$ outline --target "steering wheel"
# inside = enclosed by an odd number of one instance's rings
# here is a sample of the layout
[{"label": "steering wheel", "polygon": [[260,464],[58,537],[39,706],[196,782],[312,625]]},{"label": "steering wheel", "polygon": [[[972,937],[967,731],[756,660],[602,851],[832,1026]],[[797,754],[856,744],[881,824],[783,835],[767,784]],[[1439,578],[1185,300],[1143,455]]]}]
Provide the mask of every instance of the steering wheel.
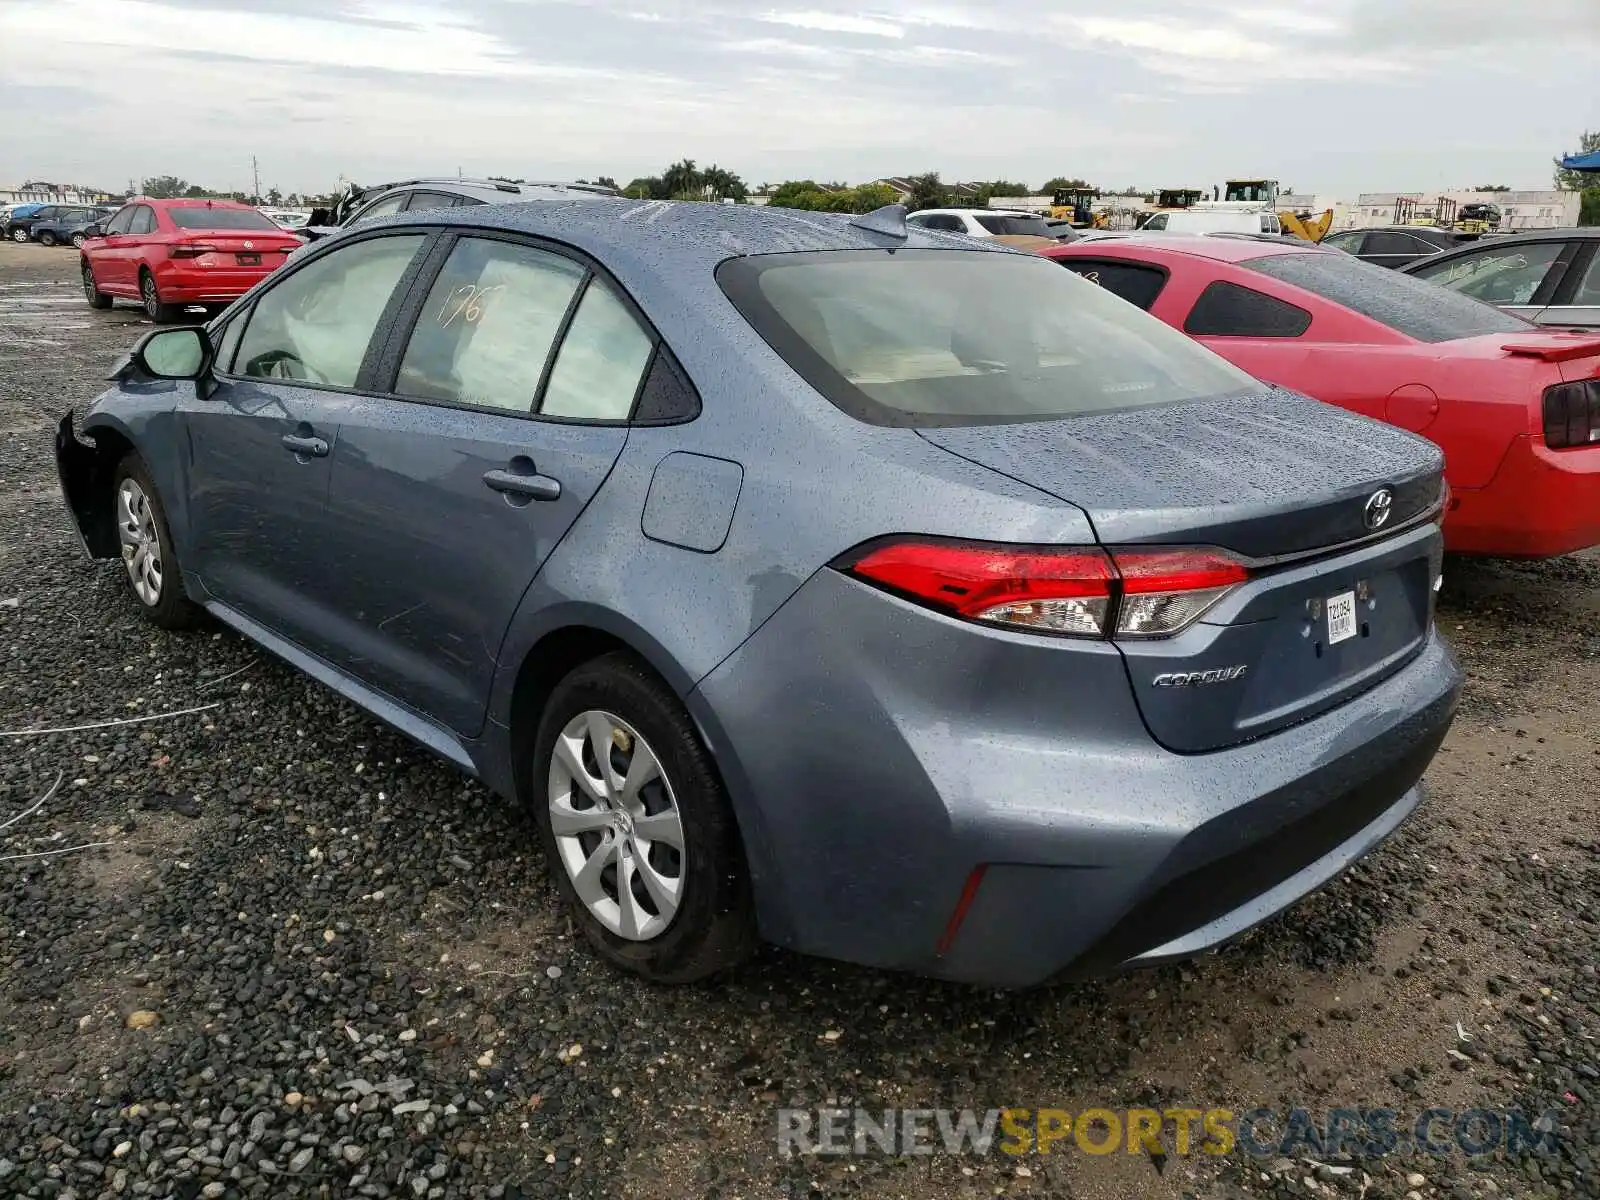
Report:
[{"label": "steering wheel", "polygon": [[278,348],[263,353],[251,359],[246,365],[244,374],[251,377],[271,378],[328,384],[332,382],[327,376],[308,364],[290,349]]}]

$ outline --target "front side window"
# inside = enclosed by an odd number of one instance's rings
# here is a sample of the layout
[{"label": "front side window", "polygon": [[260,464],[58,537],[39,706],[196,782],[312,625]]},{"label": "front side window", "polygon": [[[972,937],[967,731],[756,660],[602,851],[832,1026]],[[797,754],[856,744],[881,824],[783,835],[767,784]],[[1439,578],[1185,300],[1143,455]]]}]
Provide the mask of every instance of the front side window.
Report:
[{"label": "front side window", "polygon": [[389,215],[400,211],[408,198],[408,194],[404,192],[399,192],[375,202],[369,207],[361,211],[353,217],[349,223],[354,224],[373,218]]},{"label": "front side window", "polygon": [[1216,280],[1209,284],[1197,299],[1184,324],[1184,331],[1195,336],[1259,337],[1298,337],[1309,328],[1312,318],[1309,311],[1265,293],[1224,280]]},{"label": "front side window", "polygon": [[1167,273],[1158,267],[1108,260],[1066,258],[1056,260],[1080,277],[1147,311],[1151,308],[1166,283]]},{"label": "front side window", "polygon": [[133,216],[136,210],[136,206],[128,206],[119,210],[105,225],[106,235],[128,233]]},{"label": "front side window", "polygon": [[1415,272],[1417,276],[1463,295],[1494,305],[1529,305],[1544,278],[1564,247],[1560,241],[1527,245],[1497,246],[1457,258],[1449,262],[1424,266]]},{"label": "front side window", "polygon": [[1272,254],[1240,263],[1245,267],[1309,291],[1421,342],[1437,342],[1480,335],[1525,332],[1530,323],[1490,306],[1438,287],[1423,279],[1345,255],[1310,252]]},{"label": "front side window", "polygon": [[1142,228],[1154,231],[1163,231],[1168,228],[1169,214],[1165,213],[1158,213],[1151,217]]},{"label": "front side window", "polygon": [[128,230],[129,234],[136,235],[148,234],[154,232],[156,225],[154,210],[148,206],[142,205],[135,208]]},{"label": "front side window", "polygon": [[540,406],[542,415],[589,420],[621,421],[629,418],[653,349],[653,340],[611,287],[596,277],[588,285],[560,348]]},{"label": "front side window", "polygon": [[561,255],[522,245],[481,238],[465,238],[457,243],[432,287],[409,340],[394,389],[399,395],[530,413],[550,352],[587,269]]},{"label": "front side window", "polygon": [[360,241],[320,257],[264,292],[256,302],[234,360],[234,373],[250,377],[291,380],[346,388],[354,387],[371,337],[398,283],[424,240],[419,233]]},{"label": "front side window", "polygon": [[728,260],[716,273],[723,290],[755,329],[804,380],[845,411],[869,423],[888,425],[955,425],[1040,420],[1143,407],[1244,391],[1257,386],[1249,376],[1154,318],[1044,259],[1023,255],[910,249],[761,255]]},{"label": "front side window", "polygon": [[1349,253],[1355,253],[1360,239],[1364,235],[1359,232],[1343,232],[1326,237],[1322,240],[1321,245]]},{"label": "front side window", "polygon": [[1433,252],[1434,248],[1409,234],[1393,231],[1376,231],[1368,234],[1364,253],[1372,255],[1399,256],[1414,256],[1420,254]]}]

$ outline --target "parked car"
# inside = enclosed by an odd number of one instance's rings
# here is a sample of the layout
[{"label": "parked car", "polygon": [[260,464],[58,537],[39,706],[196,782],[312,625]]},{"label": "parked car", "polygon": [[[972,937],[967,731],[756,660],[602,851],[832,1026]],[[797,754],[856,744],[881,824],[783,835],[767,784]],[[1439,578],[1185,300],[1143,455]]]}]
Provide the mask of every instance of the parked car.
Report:
[{"label": "parked car", "polygon": [[1044,237],[1059,241],[1060,231],[1052,228],[1043,217],[1030,213],[982,209],[929,209],[910,214],[906,223],[914,228],[957,233],[980,239],[1008,236]]},{"label": "parked car", "polygon": [[1187,209],[1157,212],[1151,215],[1139,228],[1140,233],[1160,233],[1209,234],[1223,232],[1280,235],[1282,231],[1279,216],[1273,211],[1197,207]]},{"label": "parked car", "polygon": [[47,219],[35,219],[30,230],[30,238],[46,246],[65,245],[81,246],[87,237],[86,228],[105,220],[110,210],[89,206],[59,207],[55,215]]},{"label": "parked car", "polygon": [[1378,266],[1399,268],[1461,244],[1464,236],[1451,229],[1421,226],[1389,226],[1342,231],[1328,235],[1319,244],[1327,248],[1337,249]]},{"label": "parked car", "polygon": [[536,199],[567,199],[592,196],[617,197],[615,189],[596,184],[560,182],[516,183],[499,180],[440,177],[405,180],[366,188],[350,186],[332,208],[314,208],[306,224],[297,231],[314,241],[332,232],[380,216],[442,208],[508,203]]},{"label": "parked car", "polygon": [[1482,241],[1418,262],[1406,268],[1409,274],[1548,326],[1600,330],[1600,228],[1590,227],[1539,231]]},{"label": "parked car", "polygon": [[158,323],[178,320],[186,307],[230,303],[279,266],[303,243],[298,237],[283,230],[250,206],[226,200],[138,198],[128,203],[102,225],[85,227],[80,268],[85,297],[92,308],[107,309],[117,297],[140,301],[150,319]]},{"label": "parked car", "polygon": [[737,962],[759,936],[804,952],[1002,986],[1189,956],[1238,934],[1336,875],[1405,820],[1455,707],[1461,676],[1432,619],[1441,559],[1442,455],[1424,439],[1258,383],[1189,339],[1038,257],[908,229],[898,207],[860,218],[746,206],[603,202],[462,207],[376,220],[314,246],[206,327],[152,331],[80,421],[62,418],[55,448],[65,494],[89,553],[122,560],[134,602],[157,626],[183,627],[206,611],[533,811],[556,884],[579,926],[607,960],[655,980],[692,980]]},{"label": "parked car", "polygon": [[1077,240],[1081,234],[1079,230],[1068,220],[1059,218],[1045,218],[1044,222],[1047,229],[1047,236],[1062,242],[1071,242]]},{"label": "parked car", "polygon": [[18,243],[25,243],[31,240],[31,231],[33,223],[43,214],[50,215],[57,206],[40,203],[26,203],[13,206],[6,216],[2,232],[6,238]]},{"label": "parked car", "polygon": [[1259,378],[1420,433],[1444,449],[1452,494],[1444,531],[1447,548],[1459,552],[1520,557],[1552,557],[1600,544],[1600,337],[1556,333],[1423,281],[1298,241],[1272,245],[1233,238],[1109,240],[1040,252],[1183,330]]},{"label": "parked car", "polygon": [[260,208],[259,211],[280,227],[293,231],[306,227],[310,221],[311,213],[306,211],[270,208]]}]

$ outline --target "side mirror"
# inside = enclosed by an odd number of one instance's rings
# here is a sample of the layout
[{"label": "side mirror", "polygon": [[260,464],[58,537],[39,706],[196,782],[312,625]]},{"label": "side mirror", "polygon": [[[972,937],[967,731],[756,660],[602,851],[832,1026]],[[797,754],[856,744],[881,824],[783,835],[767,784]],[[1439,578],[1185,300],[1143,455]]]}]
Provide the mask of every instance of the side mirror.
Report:
[{"label": "side mirror", "polygon": [[199,379],[208,370],[213,354],[208,334],[202,327],[181,327],[153,331],[141,338],[131,353],[132,364],[142,373],[152,378],[190,380]]}]

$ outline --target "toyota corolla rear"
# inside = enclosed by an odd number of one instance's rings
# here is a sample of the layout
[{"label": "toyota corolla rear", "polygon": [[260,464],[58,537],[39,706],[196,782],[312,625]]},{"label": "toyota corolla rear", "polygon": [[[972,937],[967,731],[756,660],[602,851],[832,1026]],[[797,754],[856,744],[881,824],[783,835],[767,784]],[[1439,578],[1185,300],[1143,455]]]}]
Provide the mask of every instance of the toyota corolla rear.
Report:
[{"label": "toyota corolla rear", "polygon": [[289,255],[303,244],[301,239],[285,231],[256,210],[247,207],[201,203],[167,205],[162,214],[173,226],[164,257],[151,263],[163,301],[170,303],[219,303],[234,300],[286,261]]},{"label": "toyota corolla rear", "polygon": [[[1190,955],[1234,937],[1329,880],[1392,832],[1421,799],[1420,778],[1453,718],[1460,675],[1432,620],[1441,557],[1442,459],[1435,446],[1403,432],[1260,384],[1136,308],[1037,259],[993,251],[779,253],[728,261],[717,276],[729,298],[811,391],[859,421],[866,456],[925,457],[927,487],[883,505],[879,535],[846,546],[696,690],[697,710],[742,811],[766,936],[800,950],[1006,987]],[[943,477],[959,463],[1009,498],[1034,496],[1047,537],[1016,544],[996,538],[979,504],[953,512]]]}]

